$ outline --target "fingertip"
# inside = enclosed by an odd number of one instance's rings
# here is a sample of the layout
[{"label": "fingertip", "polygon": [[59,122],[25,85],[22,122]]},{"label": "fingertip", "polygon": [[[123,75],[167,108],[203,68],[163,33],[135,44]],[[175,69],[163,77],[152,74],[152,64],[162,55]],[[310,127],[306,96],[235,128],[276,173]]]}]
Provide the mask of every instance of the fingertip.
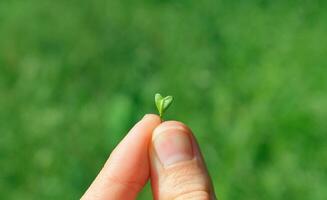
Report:
[{"label": "fingertip", "polygon": [[155,128],[152,136],[152,140],[153,140],[161,133],[166,131],[170,129],[173,129],[178,130],[187,134],[192,134],[192,132],[190,128],[182,122],[178,121],[170,120],[172,121],[165,121],[163,122]]},{"label": "fingertip", "polygon": [[154,114],[145,114],[141,121],[145,120],[146,121],[150,121],[156,124],[160,124],[161,123],[161,119],[158,115]]},{"label": "fingertip", "polygon": [[197,197],[203,199],[209,199],[209,196],[214,194],[211,181],[200,152],[199,146],[198,146],[191,130],[187,125],[179,121],[164,121],[154,129],[152,136],[152,141],[150,158],[151,160],[151,175],[152,189],[155,196],[159,199],[182,199],[190,197]]},{"label": "fingertip", "polygon": [[152,136],[152,145],[156,154],[161,162],[162,165],[167,167],[168,166],[174,164],[178,162],[192,160],[194,156],[191,137],[190,138],[191,133],[190,129],[186,125],[181,122],[177,121],[166,121],[157,126]]}]

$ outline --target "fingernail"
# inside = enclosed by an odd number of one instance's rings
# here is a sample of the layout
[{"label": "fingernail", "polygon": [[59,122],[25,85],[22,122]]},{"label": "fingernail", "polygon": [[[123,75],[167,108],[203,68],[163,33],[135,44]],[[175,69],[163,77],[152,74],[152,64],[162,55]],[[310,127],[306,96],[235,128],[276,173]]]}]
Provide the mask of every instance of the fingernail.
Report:
[{"label": "fingernail", "polygon": [[193,153],[192,146],[188,131],[186,128],[180,125],[173,124],[167,125],[163,124],[156,128],[153,134],[153,140],[154,148],[159,159],[164,166],[168,166],[180,162],[190,160],[193,158]]}]

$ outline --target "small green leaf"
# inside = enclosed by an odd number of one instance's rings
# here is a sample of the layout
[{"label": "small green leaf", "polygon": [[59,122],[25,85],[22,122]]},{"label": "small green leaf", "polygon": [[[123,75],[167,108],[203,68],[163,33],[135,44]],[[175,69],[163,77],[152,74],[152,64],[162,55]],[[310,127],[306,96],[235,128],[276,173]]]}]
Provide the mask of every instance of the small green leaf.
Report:
[{"label": "small green leaf", "polygon": [[171,104],[173,100],[173,97],[171,96],[166,96],[163,100],[163,109],[166,110],[168,109]]},{"label": "small green leaf", "polygon": [[155,96],[155,103],[157,108],[160,114],[160,106],[161,108],[160,104],[163,98],[161,95],[162,94],[157,93]]},{"label": "small green leaf", "polygon": [[172,96],[167,96],[163,98],[161,94],[157,93],[155,96],[155,103],[159,113],[160,117],[162,117],[164,113],[170,106],[172,104],[173,98]]}]

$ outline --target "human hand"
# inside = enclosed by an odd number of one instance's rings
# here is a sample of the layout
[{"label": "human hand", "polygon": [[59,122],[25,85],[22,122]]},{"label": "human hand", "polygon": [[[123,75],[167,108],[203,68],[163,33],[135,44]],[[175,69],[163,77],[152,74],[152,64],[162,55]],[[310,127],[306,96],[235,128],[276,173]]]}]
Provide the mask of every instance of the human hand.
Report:
[{"label": "human hand", "polygon": [[135,200],[138,193],[151,177],[151,182],[154,199],[159,200],[183,199],[194,200],[212,200],[216,199],[214,193],[213,188],[197,143],[190,129],[185,125],[180,122],[174,121],[167,121],[162,123],[158,115],[148,114],[134,126],[120,143],[114,150],[98,175],[81,199],[86,200]]}]

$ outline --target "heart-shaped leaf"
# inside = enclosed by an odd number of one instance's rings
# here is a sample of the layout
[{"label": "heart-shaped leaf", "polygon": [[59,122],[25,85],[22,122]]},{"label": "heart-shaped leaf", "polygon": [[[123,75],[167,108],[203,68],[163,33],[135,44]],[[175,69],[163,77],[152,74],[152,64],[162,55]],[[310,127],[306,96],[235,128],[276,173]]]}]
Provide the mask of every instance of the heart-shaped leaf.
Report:
[{"label": "heart-shaped leaf", "polygon": [[163,98],[161,94],[157,93],[155,96],[155,103],[159,113],[160,117],[162,117],[164,113],[170,106],[172,104],[173,98],[172,96],[167,96]]}]

